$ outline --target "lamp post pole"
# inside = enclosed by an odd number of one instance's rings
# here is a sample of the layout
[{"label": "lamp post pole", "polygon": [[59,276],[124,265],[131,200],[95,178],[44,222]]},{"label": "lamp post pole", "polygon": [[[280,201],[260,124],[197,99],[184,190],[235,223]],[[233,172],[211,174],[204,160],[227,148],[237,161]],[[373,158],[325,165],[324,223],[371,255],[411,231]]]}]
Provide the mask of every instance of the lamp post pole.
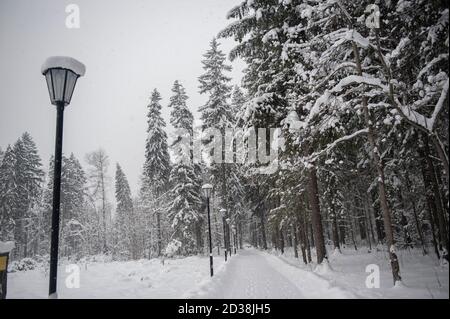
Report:
[{"label": "lamp post pole", "polygon": [[73,92],[78,78],[85,74],[85,66],[80,62],[70,57],[58,56],[48,57],[41,68],[41,73],[45,76],[51,104],[55,105],[57,110],[56,129],[54,163],[52,213],[51,226],[50,266],[49,287],[49,298],[57,298],[57,277],[58,257],[59,235],[60,209],[61,176],[62,160],[63,128],[64,111],[65,107],[70,104]]},{"label": "lamp post pole", "polygon": [[223,229],[224,250],[225,263],[227,261],[228,253],[229,253],[228,248],[227,228],[226,212],[226,209],[223,208],[219,211],[222,217]]},{"label": "lamp post pole", "polygon": [[237,252],[237,236],[236,225],[233,226],[234,240],[234,254],[238,253]]},{"label": "lamp post pole", "polygon": [[62,152],[63,132],[64,102],[57,102],[57,118],[56,127],[55,150],[54,167],[53,188],[53,204],[52,217],[51,240],[50,263],[49,296],[56,297],[57,283],[57,271],[58,257],[59,235],[60,207],[61,172],[62,162]]},{"label": "lamp post pole", "polygon": [[208,222],[208,226],[209,244],[209,248],[210,266],[210,272],[211,278],[213,275],[213,263],[212,244],[211,230],[210,213],[210,203],[209,194],[207,197],[207,204]]},{"label": "lamp post pole", "polygon": [[224,249],[225,263],[227,260],[228,251],[227,248],[226,231],[226,219],[224,215],[223,218],[223,225],[224,241]]}]

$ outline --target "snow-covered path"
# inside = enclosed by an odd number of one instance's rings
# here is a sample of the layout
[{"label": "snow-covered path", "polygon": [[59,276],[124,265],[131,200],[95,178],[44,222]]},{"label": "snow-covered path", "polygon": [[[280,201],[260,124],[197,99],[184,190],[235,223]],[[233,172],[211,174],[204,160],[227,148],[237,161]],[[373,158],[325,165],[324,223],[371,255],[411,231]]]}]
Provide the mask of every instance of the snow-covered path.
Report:
[{"label": "snow-covered path", "polygon": [[240,251],[239,255],[232,257],[226,269],[222,275],[222,287],[221,291],[217,291],[218,296],[210,295],[209,298],[241,298],[245,299],[260,298],[303,298],[301,291],[295,285],[272,266],[267,261],[264,257],[252,249]]},{"label": "snow-covered path", "polygon": [[221,267],[213,278],[207,280],[196,289],[185,295],[188,298],[214,298],[218,299],[225,298],[234,299],[232,298],[254,299],[258,298],[283,299],[322,298],[354,298],[355,296],[350,292],[338,287],[331,286],[329,281],[317,275],[310,271],[304,270],[289,264],[272,255],[253,248],[241,250],[237,255],[233,255],[229,261]]}]

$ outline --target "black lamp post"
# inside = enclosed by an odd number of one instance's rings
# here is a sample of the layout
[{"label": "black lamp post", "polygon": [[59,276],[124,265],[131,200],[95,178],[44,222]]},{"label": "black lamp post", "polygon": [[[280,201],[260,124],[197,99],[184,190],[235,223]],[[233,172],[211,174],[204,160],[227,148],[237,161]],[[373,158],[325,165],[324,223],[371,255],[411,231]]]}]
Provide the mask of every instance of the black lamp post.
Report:
[{"label": "black lamp post", "polygon": [[58,256],[59,234],[60,206],[61,173],[62,159],[63,122],[64,108],[70,103],[77,79],[85,74],[85,67],[81,62],[69,57],[56,56],[48,58],[42,66],[41,71],[45,76],[50,97],[51,103],[57,107],[57,116],[54,163],[53,200],[51,237],[50,266],[49,289],[49,298],[57,298],[57,270]]},{"label": "black lamp post", "polygon": [[227,236],[226,217],[226,209],[223,208],[219,210],[219,214],[220,213],[222,217],[223,227],[224,247],[224,257],[226,262],[227,260],[228,251]]},{"label": "black lamp post", "polygon": [[211,231],[210,212],[210,196],[212,188],[212,184],[206,184],[201,187],[204,191],[207,201],[207,206],[208,226],[209,246],[210,266],[210,272],[211,278],[213,275],[213,263],[212,244]]},{"label": "black lamp post", "polygon": [[236,224],[234,224],[232,225],[233,239],[233,246],[234,254],[238,253],[237,252],[237,235]]}]

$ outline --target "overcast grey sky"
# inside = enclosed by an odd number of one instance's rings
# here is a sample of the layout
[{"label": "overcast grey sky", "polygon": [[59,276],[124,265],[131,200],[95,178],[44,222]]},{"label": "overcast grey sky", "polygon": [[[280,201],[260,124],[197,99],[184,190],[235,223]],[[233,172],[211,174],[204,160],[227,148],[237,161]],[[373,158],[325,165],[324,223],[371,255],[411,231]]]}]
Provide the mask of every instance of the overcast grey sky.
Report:
[{"label": "overcast grey sky", "polygon": [[[55,109],[50,103],[44,77],[40,73],[40,68],[46,57],[54,55],[66,55],[74,57],[84,63],[87,69],[85,77],[79,79],[70,105],[65,111],[64,144],[64,153],[73,152],[85,166],[85,154],[100,147],[104,148],[111,159],[110,176],[114,177],[115,163],[119,162],[125,171],[130,182],[133,194],[137,191],[138,181],[144,159],[144,150],[146,134],[146,108],[152,88],[158,88],[163,98],[164,116],[168,124],[168,113],[167,106],[173,81],[177,79],[184,85],[190,98],[188,104],[195,114],[198,107],[206,102],[206,97],[198,94],[198,76],[203,72],[201,60],[212,38],[230,22],[225,19],[227,11],[241,0],[234,0],[77,0],[68,1],[54,0],[0,0],[0,7],[0,145],[2,149],[11,144],[25,131],[30,132],[38,147],[45,169],[54,148]],[[73,3],[80,7],[80,29],[66,29],[66,6]],[[240,83],[243,62],[233,63],[233,83]],[[227,54],[233,46],[232,40],[221,40],[223,49]]]}]

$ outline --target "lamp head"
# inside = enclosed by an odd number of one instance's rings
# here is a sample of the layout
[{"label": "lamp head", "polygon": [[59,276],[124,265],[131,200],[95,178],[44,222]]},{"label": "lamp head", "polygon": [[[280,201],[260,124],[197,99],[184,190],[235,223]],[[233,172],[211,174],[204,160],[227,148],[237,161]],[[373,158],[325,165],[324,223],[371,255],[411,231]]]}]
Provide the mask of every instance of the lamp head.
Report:
[{"label": "lamp head", "polygon": [[203,190],[206,197],[209,198],[211,193],[211,191],[213,187],[211,184],[204,184],[202,187]]},{"label": "lamp head", "polygon": [[55,56],[53,57],[49,57],[44,63],[41,68],[41,72],[46,78],[47,85],[51,102],[54,106],[63,102],[64,106],[69,105],[71,100],[77,79],[85,74],[85,66],[80,62],[70,57]]}]

